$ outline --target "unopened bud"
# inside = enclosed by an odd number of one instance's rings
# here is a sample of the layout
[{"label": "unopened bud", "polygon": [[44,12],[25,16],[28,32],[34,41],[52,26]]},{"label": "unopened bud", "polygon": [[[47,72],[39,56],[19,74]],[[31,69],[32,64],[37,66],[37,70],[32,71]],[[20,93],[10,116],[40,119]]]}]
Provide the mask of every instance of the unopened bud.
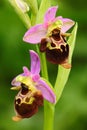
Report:
[{"label": "unopened bud", "polygon": [[17,5],[23,12],[24,13],[28,12],[29,11],[29,7],[27,3],[22,0],[15,0],[15,1]]}]

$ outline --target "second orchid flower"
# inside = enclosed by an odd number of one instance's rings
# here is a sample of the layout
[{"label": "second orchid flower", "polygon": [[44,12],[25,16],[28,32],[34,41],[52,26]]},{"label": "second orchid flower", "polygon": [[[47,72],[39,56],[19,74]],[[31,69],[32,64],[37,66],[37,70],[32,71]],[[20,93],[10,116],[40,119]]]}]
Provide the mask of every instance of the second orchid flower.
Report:
[{"label": "second orchid flower", "polygon": [[19,90],[19,91],[16,97],[15,98],[15,106],[16,116],[12,118],[14,119],[12,120],[18,121],[24,118],[28,118],[35,114],[38,110],[38,107],[43,105],[43,100],[45,99],[50,102],[53,103],[57,102],[56,101],[56,97],[54,92],[50,84],[51,83],[46,82],[46,80],[40,77],[40,61],[39,57],[36,52],[35,52],[32,50],[30,50],[31,64],[30,72],[27,67],[23,67],[23,71],[24,71],[23,73],[18,75],[17,77],[13,79],[12,84],[13,85],[12,90]]}]

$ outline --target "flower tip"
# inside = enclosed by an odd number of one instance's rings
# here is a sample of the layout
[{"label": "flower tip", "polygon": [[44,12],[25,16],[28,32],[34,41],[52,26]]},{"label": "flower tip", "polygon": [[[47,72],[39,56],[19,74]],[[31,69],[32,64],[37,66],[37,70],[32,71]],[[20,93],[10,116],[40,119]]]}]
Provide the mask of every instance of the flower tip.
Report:
[{"label": "flower tip", "polygon": [[38,54],[34,51],[33,50],[29,50],[30,55],[32,58],[34,62],[35,59],[39,59],[39,58]]},{"label": "flower tip", "polygon": [[44,17],[44,23],[49,23],[49,22],[54,20],[55,18],[56,13],[58,8],[58,6],[53,6],[49,8],[46,13]]},{"label": "flower tip", "polygon": [[29,33],[29,29],[24,35],[23,37],[23,41],[28,43],[32,43],[32,39],[31,41],[30,36],[32,34]]},{"label": "flower tip", "polygon": [[66,63],[60,65],[66,69],[71,69],[72,66],[70,65],[72,64]]},{"label": "flower tip", "polygon": [[52,11],[56,10],[57,12],[58,6],[58,5],[54,6],[53,6],[48,9],[49,10],[54,10]]},{"label": "flower tip", "polygon": [[13,118],[12,116],[12,120],[17,122],[21,120],[22,120],[22,118],[18,116],[14,116]]},{"label": "flower tip", "polygon": [[36,43],[35,41],[36,40],[32,38],[33,32],[31,35],[29,31],[29,29],[25,34],[23,38],[23,41],[27,43],[36,44],[39,42]]},{"label": "flower tip", "polygon": [[58,5],[52,7],[54,7],[54,8],[58,9]]},{"label": "flower tip", "polygon": [[31,54],[35,54],[37,53],[33,50],[29,50],[30,54],[33,55]]},{"label": "flower tip", "polygon": [[26,66],[23,67],[24,75],[25,76],[30,76],[31,73],[30,72]]},{"label": "flower tip", "polygon": [[20,90],[21,88],[21,86],[17,86],[15,87],[11,87],[11,90]]},{"label": "flower tip", "polygon": [[22,0],[15,0],[15,1],[17,5],[23,13],[25,13],[29,11],[29,7],[27,3]]},{"label": "flower tip", "polygon": [[31,50],[28,52],[30,52],[31,64],[31,69],[30,70],[33,75],[38,75],[40,72],[40,59],[38,55],[35,51]]},{"label": "flower tip", "polygon": [[56,95],[54,93],[53,100],[51,102],[52,104],[56,104]]},{"label": "flower tip", "polygon": [[23,41],[26,42],[28,42],[26,34],[26,32],[23,38]]},{"label": "flower tip", "polygon": [[70,19],[70,23],[71,27],[75,25],[75,21],[71,20]]}]

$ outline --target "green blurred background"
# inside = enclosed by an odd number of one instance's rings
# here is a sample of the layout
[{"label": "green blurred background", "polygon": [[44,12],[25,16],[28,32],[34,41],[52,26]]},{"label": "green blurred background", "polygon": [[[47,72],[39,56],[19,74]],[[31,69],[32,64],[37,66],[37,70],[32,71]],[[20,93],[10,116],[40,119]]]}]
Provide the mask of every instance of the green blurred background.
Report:
[{"label": "green blurred background", "polygon": [[[0,0],[0,60],[1,58],[0,67],[0,130],[42,130],[43,126],[43,108],[40,108],[38,113],[30,119],[26,119],[22,121],[18,122],[14,122],[11,118],[15,115],[13,104],[15,95],[18,93],[10,90],[11,84],[11,80],[18,74],[22,72],[22,66],[26,66],[25,65],[29,67],[30,63],[28,51],[30,49],[35,49],[34,45],[27,44],[23,42],[22,38],[26,30],[25,26],[23,24],[8,2],[8,0]],[[54,130],[86,130],[87,128],[87,44],[87,1],[85,0],[80,1],[78,0],[62,0],[56,1],[58,0],[51,0],[53,1],[53,5],[58,4],[59,6],[58,15],[62,15],[63,17],[67,17],[72,19],[75,21],[77,21],[79,26],[78,31],[75,49],[74,51],[72,65],[73,66],[70,75],[69,79],[66,85],[61,98],[59,102],[56,106],[55,121],[54,126],[55,126]],[[52,83],[55,80],[53,75],[51,72],[52,69],[54,71],[54,75],[56,75],[57,67],[58,66],[51,65],[52,68],[50,68],[50,64],[48,64],[49,68],[50,80]]]}]

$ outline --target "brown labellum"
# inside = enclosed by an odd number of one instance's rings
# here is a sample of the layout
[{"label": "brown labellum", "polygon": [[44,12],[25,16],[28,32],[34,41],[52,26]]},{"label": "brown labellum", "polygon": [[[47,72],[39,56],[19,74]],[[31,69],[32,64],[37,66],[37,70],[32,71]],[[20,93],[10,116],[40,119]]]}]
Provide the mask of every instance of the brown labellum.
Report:
[{"label": "brown labellum", "polygon": [[52,32],[52,34],[49,38],[45,38],[41,40],[40,49],[41,52],[45,52],[46,53],[46,57],[48,61],[54,64],[60,64],[65,68],[71,68],[71,66],[68,62],[69,50],[69,46],[66,42],[66,38],[65,35],[60,33],[60,30],[56,29],[55,28]]},{"label": "brown labellum", "polygon": [[60,48],[56,48],[51,50],[48,48],[46,50],[46,56],[47,60],[51,62],[52,63],[57,64],[61,64],[68,58],[69,52],[69,48],[68,44],[64,45],[61,45]]},{"label": "brown labellum", "polygon": [[40,49],[41,52],[45,52],[46,50],[47,45],[47,41],[45,37],[44,39],[41,40]]},{"label": "brown labellum", "polygon": [[21,119],[26,118],[28,118],[32,116],[36,113],[37,113],[38,109],[38,107],[43,105],[43,97],[40,91],[38,90],[36,91],[28,90],[27,86],[24,84],[20,85],[22,86],[22,88],[19,92],[15,99],[15,109],[17,116],[13,117],[13,120],[18,121]]}]

